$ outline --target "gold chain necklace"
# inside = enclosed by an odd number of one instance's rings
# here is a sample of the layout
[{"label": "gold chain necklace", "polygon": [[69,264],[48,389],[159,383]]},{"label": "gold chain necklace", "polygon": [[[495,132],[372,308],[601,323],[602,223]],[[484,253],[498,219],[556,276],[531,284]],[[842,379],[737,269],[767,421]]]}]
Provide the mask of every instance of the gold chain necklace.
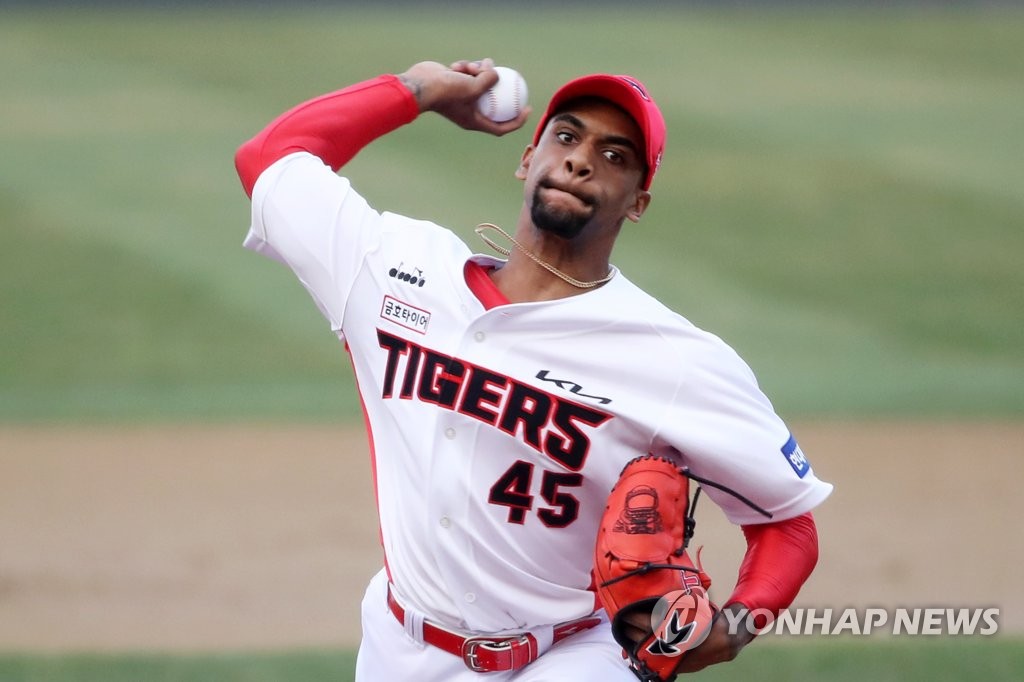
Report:
[{"label": "gold chain necklace", "polygon": [[540,266],[571,285],[583,289],[593,288],[609,281],[614,277],[614,270],[610,268],[608,275],[603,278],[592,281],[584,281],[578,280],[564,273],[542,260],[527,249],[508,233],[500,227],[491,223],[481,223],[476,227],[475,231],[486,244],[502,255],[507,256],[511,253],[509,249],[498,245],[483,233],[489,229],[496,230],[531,260]]}]

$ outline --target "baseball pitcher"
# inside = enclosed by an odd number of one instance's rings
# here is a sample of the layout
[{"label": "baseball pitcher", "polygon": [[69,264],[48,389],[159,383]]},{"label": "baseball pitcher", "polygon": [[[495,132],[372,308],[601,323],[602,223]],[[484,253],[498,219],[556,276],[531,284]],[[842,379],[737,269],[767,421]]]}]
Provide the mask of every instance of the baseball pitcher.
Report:
[{"label": "baseball pitcher", "polygon": [[[731,632],[723,615],[756,614],[759,628],[790,604],[817,561],[817,534],[811,512],[833,489],[816,476],[793,435],[758,387],[753,373],[731,348],[638,288],[610,260],[621,227],[642,220],[664,150],[667,127],[644,83],[629,76],[597,74],[571,80],[552,95],[514,174],[523,189],[522,209],[510,230],[483,224],[479,230],[508,257],[476,254],[444,226],[372,208],[339,169],[370,142],[433,111],[463,128],[500,136],[523,127],[530,111],[502,124],[488,120],[476,102],[497,80],[492,61],[416,64],[400,75],[383,75],[310,100],[281,115],[238,150],[235,166],[253,207],[245,246],[292,269],[351,357],[366,417],[385,565],[365,591],[356,679],[437,681],[662,680],[732,658],[755,636],[745,628]],[[716,601],[692,547],[696,498],[703,493],[743,530],[748,546],[735,588]]]}]

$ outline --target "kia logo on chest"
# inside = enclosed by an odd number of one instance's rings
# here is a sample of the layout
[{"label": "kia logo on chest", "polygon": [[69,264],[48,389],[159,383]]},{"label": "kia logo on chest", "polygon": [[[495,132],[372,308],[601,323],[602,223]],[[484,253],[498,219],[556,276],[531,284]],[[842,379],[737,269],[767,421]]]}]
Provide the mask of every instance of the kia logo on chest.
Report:
[{"label": "kia logo on chest", "polygon": [[574,381],[563,379],[549,378],[549,370],[541,370],[536,374],[536,378],[542,381],[553,383],[561,389],[566,390],[580,397],[598,401],[601,404],[609,404],[613,401],[609,398],[596,395],[589,395],[583,392],[583,387]]}]

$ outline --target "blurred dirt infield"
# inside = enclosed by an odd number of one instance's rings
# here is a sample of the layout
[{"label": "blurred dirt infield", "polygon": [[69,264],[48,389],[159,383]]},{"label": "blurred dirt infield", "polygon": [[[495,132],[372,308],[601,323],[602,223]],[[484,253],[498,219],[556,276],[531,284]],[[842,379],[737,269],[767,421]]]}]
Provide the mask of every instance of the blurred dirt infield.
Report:
[{"label": "blurred dirt infield", "polygon": [[[0,650],[209,650],[354,645],[359,640],[358,607],[364,583],[381,563],[366,441],[361,429],[314,426],[127,427],[0,427]],[[969,606],[1001,607],[1001,632],[1024,633],[1024,583],[1018,577],[1023,560],[1020,525],[1024,510],[1020,489],[1024,467],[1024,423],[842,423],[794,423],[794,430],[819,475],[836,484],[836,492],[817,512],[823,558],[797,604],[815,608]],[[727,597],[743,548],[742,537],[709,503],[698,511],[698,541],[705,545],[705,566],[716,580],[712,597]]]}]

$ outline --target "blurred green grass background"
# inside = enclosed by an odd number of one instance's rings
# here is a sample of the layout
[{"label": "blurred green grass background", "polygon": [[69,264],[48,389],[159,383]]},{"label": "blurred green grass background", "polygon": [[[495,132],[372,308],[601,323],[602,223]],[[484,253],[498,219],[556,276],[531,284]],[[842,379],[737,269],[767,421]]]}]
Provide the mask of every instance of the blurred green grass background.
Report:
[{"label": "blurred green grass background", "polygon": [[[666,112],[671,138],[652,207],[640,225],[626,228],[614,258],[628,276],[698,324],[723,336],[748,360],[783,416],[1019,416],[1024,410],[1024,134],[1024,13],[1018,10],[688,9],[657,5],[644,12],[610,6],[523,11],[423,5],[386,9],[7,10],[0,21],[0,220],[5,249],[0,250],[0,421],[352,419],[359,413],[347,358],[299,285],[283,269],[241,249],[249,208],[231,167],[234,148],[281,111],[308,97],[424,59],[444,61],[488,55],[525,73],[537,107],[566,79],[593,71],[631,72],[646,81]],[[513,224],[521,192],[512,174],[530,131],[499,139],[467,133],[436,117],[426,117],[365,149],[346,171],[375,206],[432,219],[453,227],[483,252],[471,229],[483,220]]]}]

